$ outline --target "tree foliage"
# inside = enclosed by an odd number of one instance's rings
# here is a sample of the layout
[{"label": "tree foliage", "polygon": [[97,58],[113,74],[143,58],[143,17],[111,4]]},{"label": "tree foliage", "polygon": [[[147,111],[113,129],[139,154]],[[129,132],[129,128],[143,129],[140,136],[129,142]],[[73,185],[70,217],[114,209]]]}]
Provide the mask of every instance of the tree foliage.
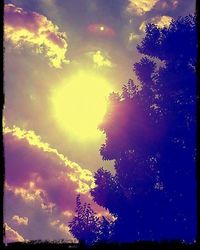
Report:
[{"label": "tree foliage", "polygon": [[136,75],[141,86],[141,90],[131,79],[123,86],[121,95],[113,92],[110,96],[108,111],[100,128],[106,135],[106,140],[100,150],[103,160],[115,160],[115,169],[116,173],[113,177],[107,170],[99,169],[95,176],[96,186],[91,192],[95,201],[100,205],[108,209],[118,217],[115,227],[114,241],[132,241],[138,239],[159,239],[176,237],[181,238],[190,238],[194,235],[195,221],[195,182],[196,102],[196,76],[195,67],[197,52],[196,29],[196,17],[191,15],[172,22],[169,28],[160,29],[152,24],[147,25],[145,39],[137,46],[138,50],[143,56],[141,60],[133,65],[133,70]]},{"label": "tree foliage", "polygon": [[105,241],[109,241],[110,238],[112,233],[112,222],[111,222],[104,217],[103,216],[101,220],[91,207],[91,205],[86,203],[82,204],[80,199],[80,195],[78,195],[76,201],[76,214],[73,218],[71,222],[69,222],[70,231],[74,237],[81,241],[85,242],[87,244],[93,244],[97,242]]}]

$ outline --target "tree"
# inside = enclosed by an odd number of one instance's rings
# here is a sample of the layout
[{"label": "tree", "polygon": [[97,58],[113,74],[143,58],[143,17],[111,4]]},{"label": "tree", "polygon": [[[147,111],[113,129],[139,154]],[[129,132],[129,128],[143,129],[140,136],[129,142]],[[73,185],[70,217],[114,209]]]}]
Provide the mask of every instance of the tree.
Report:
[{"label": "tree", "polygon": [[169,28],[159,28],[152,24],[148,24],[146,28],[146,36],[137,48],[143,56],[141,60],[133,65],[133,69],[142,88],[141,90],[131,79],[123,88],[121,94],[111,93],[109,101],[109,107],[100,128],[106,134],[106,140],[100,150],[103,160],[115,160],[115,168],[116,172],[114,176],[107,170],[99,169],[95,175],[96,187],[91,191],[94,201],[106,208],[118,218],[114,228],[113,241],[126,241],[174,238],[190,240],[195,237],[196,206],[195,179],[196,131],[196,71],[195,67],[197,54],[196,21],[195,16],[189,15],[172,22]]},{"label": "tree", "polygon": [[90,205],[85,203],[82,206],[80,199],[80,195],[78,195],[76,201],[76,215],[73,219],[69,224],[70,230],[74,237],[89,244],[90,244],[94,243],[97,239],[97,234],[99,226],[99,219],[96,215],[95,213],[92,209]]},{"label": "tree", "polygon": [[109,241],[110,238],[112,233],[112,227],[113,223],[109,221],[104,217],[101,219],[99,218],[89,204],[86,203],[82,204],[80,199],[80,195],[78,195],[76,201],[76,214],[72,220],[73,221],[69,222],[70,231],[74,237],[78,239],[78,240],[86,243],[87,244],[93,244],[97,242],[105,241]]}]

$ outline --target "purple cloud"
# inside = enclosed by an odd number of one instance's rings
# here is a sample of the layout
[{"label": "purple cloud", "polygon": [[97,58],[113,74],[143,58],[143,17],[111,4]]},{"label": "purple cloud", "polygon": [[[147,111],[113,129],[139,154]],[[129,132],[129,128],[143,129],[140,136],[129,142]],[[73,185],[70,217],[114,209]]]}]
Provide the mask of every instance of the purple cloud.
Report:
[{"label": "purple cloud", "polygon": [[[52,239],[53,235],[57,238],[74,239],[69,232],[67,224],[71,219],[75,210],[75,200],[78,192],[82,193],[81,198],[83,202],[90,203],[96,212],[102,215],[106,213],[106,211],[93,202],[89,192],[90,188],[94,185],[94,180],[92,174],[89,170],[83,169],[77,164],[68,160],[65,156],[59,153],[48,144],[41,141],[40,137],[36,135],[33,131],[25,131],[17,127],[9,128],[4,126],[4,141],[5,163],[5,222],[13,227],[20,226],[19,231],[26,239],[40,239],[35,237],[39,236],[43,239]],[[27,218],[28,223],[25,227],[15,223],[21,221],[21,218]],[[43,232],[38,236],[37,231],[37,227],[44,227]],[[43,226],[39,223],[44,219]],[[12,207],[13,202],[18,205]],[[28,205],[29,209],[26,209]],[[51,238],[48,238],[49,234]]]}]

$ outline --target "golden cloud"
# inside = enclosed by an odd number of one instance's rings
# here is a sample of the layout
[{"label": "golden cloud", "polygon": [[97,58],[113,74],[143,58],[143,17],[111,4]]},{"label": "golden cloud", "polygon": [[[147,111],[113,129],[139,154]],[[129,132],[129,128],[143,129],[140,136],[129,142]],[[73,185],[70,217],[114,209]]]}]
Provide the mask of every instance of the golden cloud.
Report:
[{"label": "golden cloud", "polygon": [[[27,131],[20,128],[16,126],[14,126],[11,128],[7,127],[4,119],[3,127],[3,131],[4,135],[8,134],[9,133],[15,136],[19,139],[25,139],[28,141],[29,145],[34,146],[40,149],[44,152],[52,153],[54,155],[59,158],[64,165],[68,168],[72,170],[68,172],[68,176],[71,180],[77,184],[78,184],[77,192],[83,193],[87,193],[90,189],[94,187],[94,178],[92,172],[87,169],[85,169],[81,168],[78,164],[69,160],[62,154],[57,151],[57,149],[52,148],[48,143],[42,142],[40,136],[36,135],[34,131]],[[32,192],[28,192],[27,189],[20,189],[15,190],[15,192],[23,194],[27,199],[34,199],[34,197],[38,196],[41,190],[35,190],[32,186]],[[29,184],[33,186],[34,183]]]},{"label": "golden cloud", "polygon": [[17,196],[20,196],[23,200],[28,202],[29,201],[34,201],[40,198],[41,189],[35,188],[33,189],[32,187],[31,189],[27,187],[25,188],[19,187],[15,187],[7,184],[9,183],[5,182],[5,189],[12,192],[13,193]]},{"label": "golden cloud", "polygon": [[160,28],[169,27],[169,26],[171,23],[173,19],[172,17],[168,16],[156,16],[156,17],[149,19],[141,23],[140,28],[139,26],[140,31],[145,32],[146,24],[149,23],[155,24],[158,28]]},{"label": "golden cloud", "polygon": [[132,13],[140,16],[145,14],[147,12],[154,8],[155,4],[160,0],[129,0],[129,2],[126,10],[127,10],[128,13],[132,14]]},{"label": "golden cloud", "polygon": [[12,218],[12,220],[16,222],[17,224],[22,225],[28,225],[28,218],[26,217],[21,217],[17,215],[14,215]]},{"label": "golden cloud", "polygon": [[159,28],[169,27],[169,26],[171,23],[173,19],[172,17],[168,16],[162,16],[160,17],[156,17],[152,19],[152,22],[156,24],[155,25]]},{"label": "golden cloud", "polygon": [[71,217],[69,218],[73,217],[74,213],[73,212],[69,210],[65,210],[62,214],[67,217]]},{"label": "golden cloud", "polygon": [[129,34],[129,39],[128,37],[129,42],[135,41],[139,39],[140,39],[140,35],[136,34],[132,32],[130,33]]},{"label": "golden cloud", "polygon": [[61,233],[61,234],[66,240],[67,238],[69,243],[70,242],[78,243],[78,242],[73,236],[70,232],[69,230],[70,230],[68,226],[66,224],[62,223],[61,222],[61,221],[57,219],[58,220],[53,220],[50,222],[50,226],[54,228]]},{"label": "golden cloud", "polygon": [[7,223],[4,224],[5,232],[4,241],[5,243],[16,242],[24,242],[25,240],[19,233],[10,227],[9,227]]},{"label": "golden cloud", "polygon": [[[24,215],[28,215],[28,225],[22,229],[28,234],[34,217],[28,212],[31,208],[34,215],[35,211],[41,211],[38,216],[42,218],[45,212],[45,222],[44,227],[49,232],[53,232],[51,237],[62,238],[69,240],[74,240],[69,231],[67,224],[74,214],[75,210],[75,198],[80,191],[83,202],[90,203],[95,211],[102,213],[105,209],[99,206],[93,201],[89,191],[94,185],[94,178],[92,174],[89,170],[81,168],[77,163],[69,161],[66,157],[53,148],[47,143],[43,142],[39,136],[33,131],[26,131],[16,126],[8,127],[4,118],[3,120],[4,148],[6,174],[5,191],[6,195],[5,200],[7,214],[10,214],[10,204],[19,200],[14,208],[11,215],[7,215],[7,221],[12,217],[11,227],[14,227],[17,223],[22,225],[26,219]],[[31,239],[37,239],[38,235],[35,231],[33,238],[30,234]],[[44,233],[42,236],[43,239],[48,238],[49,234]],[[21,211],[21,207],[29,209]],[[23,215],[24,221],[19,215]]]},{"label": "golden cloud", "polygon": [[113,65],[111,61],[105,56],[103,54],[100,50],[95,51],[97,52],[92,53],[92,59],[96,67],[100,67],[104,66],[109,67],[113,67]]},{"label": "golden cloud", "polygon": [[59,32],[59,28],[44,16],[39,14],[35,12],[26,11],[21,8],[19,8],[12,4],[5,4],[4,27],[5,40],[10,42],[16,48],[20,48],[26,46],[30,47],[34,51],[38,54],[43,54],[50,60],[50,65],[56,68],[60,68],[62,63],[66,63],[68,62],[65,57],[67,50],[67,38],[65,32]]}]

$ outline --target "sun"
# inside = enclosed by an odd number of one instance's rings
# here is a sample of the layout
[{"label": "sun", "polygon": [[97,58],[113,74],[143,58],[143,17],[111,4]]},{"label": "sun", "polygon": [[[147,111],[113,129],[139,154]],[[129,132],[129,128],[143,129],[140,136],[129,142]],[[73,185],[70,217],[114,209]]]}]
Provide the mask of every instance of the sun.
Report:
[{"label": "sun", "polygon": [[105,27],[104,26],[100,26],[100,30],[103,31],[105,30]]},{"label": "sun", "polygon": [[64,84],[60,86],[53,89],[51,98],[53,115],[57,123],[62,130],[72,137],[79,140],[89,140],[98,138],[102,133],[98,130],[98,126],[102,120],[106,112],[108,95],[113,91],[111,85],[106,79],[101,76],[91,72],[80,71],[67,79]]}]

